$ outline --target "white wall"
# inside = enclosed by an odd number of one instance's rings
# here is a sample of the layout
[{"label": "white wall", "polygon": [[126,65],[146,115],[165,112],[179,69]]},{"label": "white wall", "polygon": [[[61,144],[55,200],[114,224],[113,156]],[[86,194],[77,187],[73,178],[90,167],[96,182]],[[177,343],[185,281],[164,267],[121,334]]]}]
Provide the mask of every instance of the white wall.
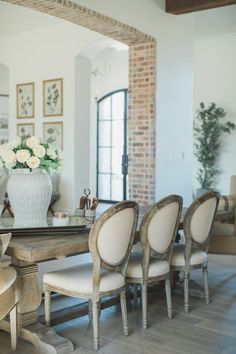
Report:
[{"label": "white wall", "polygon": [[8,68],[4,65],[0,63],[0,94],[9,94],[9,72]]},{"label": "white wall", "polygon": [[[5,143],[8,139],[8,135],[9,133],[8,128],[4,128],[6,127],[5,122],[8,123],[9,115],[9,96],[6,95],[9,95],[9,72],[8,68],[4,65],[0,63],[0,121],[4,123],[4,124],[3,128],[1,124],[0,129],[0,144],[1,144]],[[0,176],[5,174],[4,170],[0,170]]]},{"label": "white wall", "polygon": [[165,1],[127,0],[116,1],[106,0],[102,0],[95,2],[92,0],[74,0],[77,4],[90,8],[128,24],[156,38],[157,42],[157,158],[156,189],[156,199],[170,193],[180,193],[184,198],[184,204],[189,204],[192,199],[192,128],[193,106],[193,18],[192,14],[188,15],[174,16],[165,12]]},{"label": "white wall", "polygon": [[[196,41],[194,49],[194,71],[195,111],[199,106],[199,102],[215,102],[219,107],[223,107],[227,113],[226,120],[230,120],[236,124],[236,41],[236,31],[235,33],[225,34],[220,36],[212,37]],[[229,135],[227,134],[223,135],[219,167],[222,172],[215,187],[223,194],[227,194],[229,190],[230,175],[236,174],[235,152],[236,130]],[[194,185],[197,186],[196,180],[194,180]]]},{"label": "white wall", "polygon": [[90,141],[91,141],[90,148],[91,155],[90,166],[90,185],[93,196],[96,192],[96,157],[97,115],[97,101],[107,94],[113,91],[121,89],[128,89],[128,50],[118,51],[114,49],[110,48],[105,50],[104,50],[95,57],[92,62],[92,72],[99,70],[102,74],[105,73],[105,76],[101,75],[98,72],[96,75],[92,74],[91,79],[91,118]]},{"label": "white wall", "polygon": [[[10,75],[10,120],[9,124],[10,130],[10,139],[16,135],[16,123],[34,122],[35,126],[35,135],[41,137],[43,134],[42,127],[44,122],[63,122],[64,138],[63,150],[65,163],[60,184],[61,198],[57,205],[58,208],[64,208],[68,210],[74,210],[78,203],[76,190],[78,187],[78,182],[76,179],[75,166],[76,156],[75,152],[76,130],[75,103],[78,99],[75,95],[75,60],[77,55],[83,48],[104,37],[93,32],[75,25],[63,21],[58,24],[42,29],[26,32],[16,35],[0,37],[0,62],[8,66]],[[62,77],[64,86],[64,113],[62,117],[44,118],[42,106],[42,80]],[[16,119],[16,83],[35,82],[35,119]],[[79,144],[78,148],[83,150],[83,157],[89,161],[89,151]],[[79,171],[83,174],[83,168]],[[84,127],[79,127],[80,131]],[[89,121],[89,113],[87,118]],[[88,175],[88,171],[84,172]]]},{"label": "white wall", "polygon": [[[148,1],[144,0],[122,0],[118,2],[113,0],[77,0],[76,3],[95,10],[135,27],[157,39],[157,104],[156,108],[157,120],[157,163],[156,186],[156,199],[170,193],[178,193],[183,195],[185,204],[190,203],[192,196],[192,128],[193,106],[193,47],[194,37],[193,30],[197,30],[197,22],[204,17],[206,21],[198,27],[206,30],[206,24],[212,29],[212,25],[218,23],[217,29],[218,33],[225,29],[226,19],[223,30],[220,21],[215,21],[215,14],[222,20],[222,13],[218,10],[212,10],[186,15],[176,16],[165,13],[165,0]],[[63,194],[61,205],[72,209],[76,206],[78,194],[74,192],[81,180],[80,191],[84,186],[89,176],[89,182],[93,185],[95,163],[94,156],[94,135],[93,120],[95,116],[93,110],[90,134],[90,148],[81,150],[81,146],[84,136],[77,141],[76,132],[77,123],[80,127],[80,118],[76,118],[76,103],[79,99],[75,95],[75,78],[78,74],[76,70],[75,57],[87,47],[98,39],[105,38],[93,32],[65,22],[53,22],[50,26],[49,15],[47,21],[43,21],[47,27],[13,36],[0,37],[0,62],[10,67],[10,88],[12,99],[10,112],[12,137],[16,131],[15,102],[15,84],[19,82],[35,81],[36,87],[36,135],[42,135],[42,123],[50,118],[42,118],[42,80],[51,78],[64,77],[65,109],[63,118],[56,118],[51,120],[64,122],[64,134],[65,166],[62,182]],[[229,61],[235,60],[235,54],[232,46],[219,37],[215,39],[219,47],[218,52],[214,52],[214,62],[208,62],[209,71],[205,72],[200,70],[210,45],[199,42],[199,65],[195,62],[200,71],[196,76],[196,86],[199,93],[196,102],[203,99],[215,100],[226,91],[222,90],[215,97],[203,96],[206,85],[205,75],[211,72],[211,67],[217,67],[217,75],[222,83],[226,76],[221,74],[220,61],[224,61],[225,67],[229,67]],[[232,113],[231,120],[236,109],[231,105],[231,95],[235,93],[233,70],[228,74],[229,78],[227,85],[231,87],[219,103],[227,104],[226,110]],[[75,171],[74,163],[78,160],[75,148],[84,152],[84,158],[90,161],[90,172],[82,166]],[[222,156],[227,173],[226,179],[222,177],[222,192],[229,188],[223,184],[234,171],[233,163],[226,157]],[[16,17],[12,26],[12,33],[17,32],[15,27],[17,20],[19,25],[25,22],[20,18]],[[236,8],[231,6],[229,10],[225,11],[226,17]],[[216,83],[213,90],[219,89],[223,86]],[[42,26],[41,20],[37,19],[36,27]],[[227,143],[234,139],[232,135],[227,138]],[[117,72],[122,72],[124,68],[120,66]],[[226,144],[224,148],[226,154],[229,148]],[[229,27],[233,28],[234,16]],[[197,35],[203,37],[203,29]],[[200,77],[203,83],[200,89]],[[91,88],[91,96],[95,96]],[[30,30],[27,25],[24,30]],[[31,11],[26,9],[20,9],[26,11]]]},{"label": "white wall", "polygon": [[90,188],[90,162],[91,158],[90,143],[90,129],[91,125],[90,112],[90,86],[91,68],[91,64],[90,59],[78,56],[76,59],[75,84],[75,159],[74,163],[75,169],[76,193],[77,207],[79,207],[78,203],[80,196],[84,194],[84,188]]},{"label": "white wall", "polygon": [[[92,0],[77,1],[77,3],[96,10],[139,29],[157,39],[157,163],[156,186],[156,199],[170,193],[178,193],[183,195],[185,205],[190,203],[192,195],[192,119],[193,93],[192,86],[193,60],[192,62],[193,26],[192,15],[175,16],[165,13],[164,1],[131,0],[128,2],[124,0],[117,1],[103,0],[96,2]],[[65,165],[62,182],[63,196],[61,203],[64,207],[73,209],[76,205],[74,189],[78,183],[73,163],[76,159],[75,149],[75,99],[74,95],[75,57],[82,49],[100,37],[93,32],[80,28],[80,36],[78,27],[64,22],[56,25],[15,36],[0,39],[0,62],[7,63],[10,69],[10,89],[12,93],[11,118],[11,132],[13,136],[16,131],[15,106],[15,83],[20,82],[34,81],[36,85],[36,135],[42,135],[42,122],[48,119],[42,117],[41,82],[45,79],[60,77],[64,77],[65,107],[63,119],[58,118],[52,121],[64,121],[64,137]],[[85,149],[84,158],[89,158],[89,152]],[[121,71],[121,67],[117,70]]]}]

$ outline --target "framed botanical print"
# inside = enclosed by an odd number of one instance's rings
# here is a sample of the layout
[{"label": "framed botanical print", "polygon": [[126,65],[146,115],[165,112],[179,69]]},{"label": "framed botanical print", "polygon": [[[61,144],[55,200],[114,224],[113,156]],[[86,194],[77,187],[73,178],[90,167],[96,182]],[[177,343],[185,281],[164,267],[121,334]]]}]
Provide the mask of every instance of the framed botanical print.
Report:
[{"label": "framed botanical print", "polygon": [[33,118],[34,116],[34,84],[35,83],[32,82],[28,83],[16,84],[16,90],[17,110],[17,118]]},{"label": "framed botanical print", "polygon": [[8,114],[4,113],[0,113],[0,145],[4,144],[8,142],[8,137],[9,133],[8,128],[8,118],[9,120]]},{"label": "framed botanical print", "polygon": [[49,80],[44,80],[43,83],[43,116],[47,117],[54,116],[62,116],[63,114],[63,81],[62,77],[57,79]]},{"label": "framed botanical print", "polygon": [[21,137],[22,141],[24,141],[28,138],[34,135],[34,123],[23,123],[21,124],[17,124],[17,135]]},{"label": "framed botanical print", "polygon": [[43,138],[45,143],[47,143],[57,150],[62,150],[63,148],[63,123],[61,122],[45,122],[47,123],[43,123]]}]

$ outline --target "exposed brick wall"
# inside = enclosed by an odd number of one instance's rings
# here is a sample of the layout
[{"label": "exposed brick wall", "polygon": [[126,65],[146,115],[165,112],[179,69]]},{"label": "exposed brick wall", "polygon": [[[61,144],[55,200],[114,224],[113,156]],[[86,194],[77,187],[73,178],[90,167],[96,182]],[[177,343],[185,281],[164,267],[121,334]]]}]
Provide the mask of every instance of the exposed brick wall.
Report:
[{"label": "exposed brick wall", "polygon": [[129,142],[128,146],[129,152],[129,187],[130,199],[138,200],[142,205],[151,204],[155,198],[155,109],[155,100],[156,64],[155,60],[156,56],[156,50],[155,41],[143,43],[129,46],[129,113],[128,130]]},{"label": "exposed brick wall", "polygon": [[156,54],[155,39],[135,28],[119,22],[114,19],[78,5],[71,1],[63,0],[3,0],[3,1],[26,7],[55,16],[68,21],[82,26],[129,45],[129,98],[128,131],[129,137],[128,141],[129,159],[129,198],[137,201],[142,205],[150,204],[154,202],[155,196],[155,104],[156,78]]}]

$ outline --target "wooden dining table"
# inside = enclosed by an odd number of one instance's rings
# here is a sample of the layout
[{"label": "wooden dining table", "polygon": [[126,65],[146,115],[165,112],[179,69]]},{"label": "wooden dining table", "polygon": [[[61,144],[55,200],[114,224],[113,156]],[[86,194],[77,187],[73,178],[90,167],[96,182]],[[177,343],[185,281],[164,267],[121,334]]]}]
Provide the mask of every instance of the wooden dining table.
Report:
[{"label": "wooden dining table", "polygon": [[[59,347],[65,346],[65,353],[69,354],[73,349],[72,343],[66,339],[59,336],[52,330],[46,330],[43,325],[38,325],[38,312],[42,299],[42,295],[39,289],[37,280],[38,264],[40,262],[56,259],[62,259],[66,257],[81,254],[89,251],[88,244],[88,238],[90,229],[89,225],[75,224],[72,222],[67,226],[55,227],[51,226],[39,228],[34,228],[16,229],[9,223],[7,227],[0,225],[0,233],[12,232],[12,237],[8,248],[6,254],[11,256],[11,262],[17,271],[20,294],[20,301],[18,307],[18,323],[19,335],[23,338],[31,342],[46,353],[53,353],[52,348],[57,348],[57,342]],[[232,219],[234,216],[233,212],[221,211],[216,213],[215,220],[219,221]],[[139,222],[138,226],[147,208],[147,207],[140,208]],[[186,208],[184,208],[179,227],[181,229],[183,225],[183,219]],[[51,346],[50,339],[53,343]]]}]

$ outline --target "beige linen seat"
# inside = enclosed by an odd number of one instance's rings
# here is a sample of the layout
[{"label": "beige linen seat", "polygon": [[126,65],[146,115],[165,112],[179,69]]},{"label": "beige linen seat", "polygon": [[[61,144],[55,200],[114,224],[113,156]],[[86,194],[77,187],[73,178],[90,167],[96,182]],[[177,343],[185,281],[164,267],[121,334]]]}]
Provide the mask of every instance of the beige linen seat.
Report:
[{"label": "beige linen seat", "polygon": [[170,287],[170,259],[179,223],[183,201],[181,196],[171,195],[161,200],[151,207],[146,213],[143,218],[140,231],[140,238],[143,251],[141,252],[132,252],[128,265],[127,272],[127,282],[135,285],[140,284],[142,288],[142,301],[143,323],[143,328],[147,328],[147,285],[164,279],[165,283],[166,295],[169,319],[172,317],[171,288]]},{"label": "beige linen seat", "polygon": [[210,235],[213,219],[215,215],[219,199],[218,194],[213,192],[209,192],[204,194],[195,200],[188,209],[185,215],[183,223],[183,227],[185,239],[185,245],[175,245],[173,251],[171,261],[171,269],[174,271],[184,271],[184,306],[185,312],[189,312],[189,279],[191,270],[202,268],[203,272],[206,304],[210,303],[209,302],[208,275],[208,255],[207,255],[210,239]]},{"label": "beige linen seat", "polygon": [[[12,267],[3,263],[0,263],[0,321],[3,321],[6,316],[10,313],[10,319],[11,341],[12,350],[16,350],[17,342],[17,304],[19,300],[19,295],[16,284],[16,279],[17,277],[16,270]],[[10,232],[9,234],[0,234],[0,259],[5,252],[9,243],[11,236]]]},{"label": "beige linen seat", "polygon": [[69,296],[84,298],[92,301],[93,328],[94,336],[94,348],[98,349],[99,345],[98,330],[98,309],[100,300],[103,296],[107,296],[120,294],[124,333],[128,336],[128,328],[125,293],[125,277],[128,259],[132,246],[135,234],[138,214],[138,203],[130,201],[124,201],[113,206],[106,211],[97,219],[92,228],[89,235],[89,248],[93,262],[86,264],[52,272],[45,274],[43,279],[45,296],[45,322],[48,327],[50,324],[50,292],[52,291]]}]

